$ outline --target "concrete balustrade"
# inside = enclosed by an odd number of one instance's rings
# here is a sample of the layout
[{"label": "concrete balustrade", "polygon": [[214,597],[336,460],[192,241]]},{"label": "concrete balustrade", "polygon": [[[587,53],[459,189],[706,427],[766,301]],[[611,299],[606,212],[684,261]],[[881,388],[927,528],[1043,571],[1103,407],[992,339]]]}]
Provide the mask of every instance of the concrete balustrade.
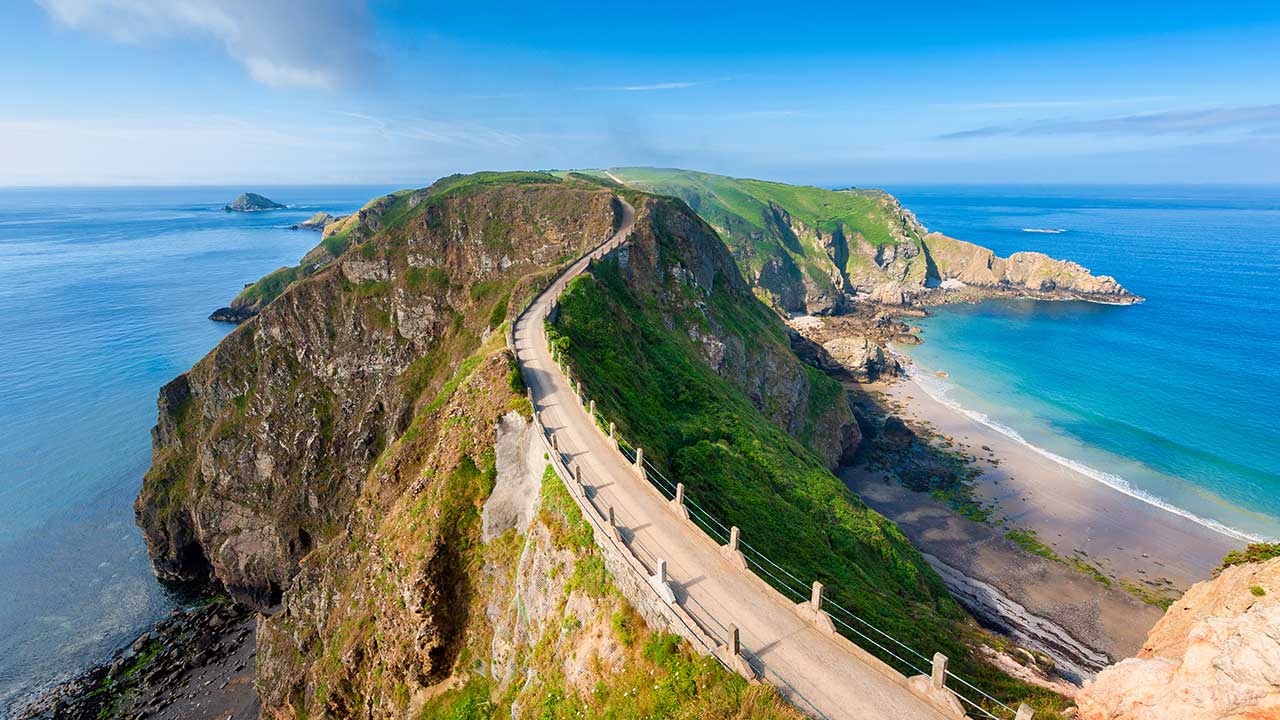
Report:
[{"label": "concrete balustrade", "polygon": [[730,534],[728,543],[721,548],[722,554],[733,564],[741,570],[748,570],[748,565],[745,557],[739,549],[740,531],[736,525],[730,528]]},{"label": "concrete balustrade", "polygon": [[676,487],[675,496],[669,503],[674,512],[685,520],[689,520],[689,512],[684,502],[684,487],[683,483],[677,483]]}]

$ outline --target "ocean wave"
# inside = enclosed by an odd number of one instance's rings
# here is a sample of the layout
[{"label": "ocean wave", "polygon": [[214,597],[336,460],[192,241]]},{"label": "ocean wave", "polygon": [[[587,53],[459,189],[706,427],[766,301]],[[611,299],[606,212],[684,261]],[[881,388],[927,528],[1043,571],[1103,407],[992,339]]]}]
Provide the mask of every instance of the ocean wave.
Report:
[{"label": "ocean wave", "polygon": [[908,365],[907,377],[935,401],[1011,439],[1043,457],[1070,469],[1142,502],[1179,516],[1234,539],[1250,542],[1274,542],[1275,539],[1243,531],[1177,506],[1136,487],[1119,475],[1103,471],[1036,445],[1027,440],[1016,430],[992,418],[985,413],[964,407],[950,397],[950,391],[954,386],[926,373],[917,372],[914,365]]}]

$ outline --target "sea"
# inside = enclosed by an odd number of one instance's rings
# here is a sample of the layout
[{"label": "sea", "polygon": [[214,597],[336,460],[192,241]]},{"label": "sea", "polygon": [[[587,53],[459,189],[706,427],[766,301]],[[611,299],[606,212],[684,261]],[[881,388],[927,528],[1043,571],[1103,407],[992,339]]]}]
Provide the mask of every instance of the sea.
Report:
[{"label": "sea", "polygon": [[[397,187],[155,187],[95,189],[0,189],[0,713],[31,691],[102,659],[188,598],[160,586],[151,571],[131,507],[150,460],[150,428],[155,424],[157,390],[209,351],[233,326],[208,320],[210,312],[228,302],[249,282],[278,267],[293,264],[321,238],[313,231],[287,229],[320,210],[342,215]],[[287,205],[287,209],[253,214],[222,212],[222,206],[249,189]]]},{"label": "sea", "polygon": [[[100,660],[188,598],[160,586],[151,573],[131,505],[148,464],[157,390],[209,351],[232,327],[206,318],[265,272],[294,263],[319,240],[317,233],[287,229],[319,210],[345,214],[395,187],[0,189],[0,706]],[[909,351],[930,391],[960,410],[1123,491],[1233,534],[1280,538],[1280,319],[1274,297],[1280,285],[1280,188],[1220,187],[904,186],[889,188],[931,228],[1008,253],[1036,249],[1114,276],[1148,301],[1136,306],[1006,301],[943,308],[920,322],[925,343]],[[288,209],[256,214],[225,213],[220,207],[248,188],[288,205]]]},{"label": "sea", "polygon": [[986,246],[1003,255],[1025,249],[1075,261],[1097,273],[1111,275],[1147,301],[1132,306],[1007,300],[942,307],[918,322],[924,343],[902,349],[912,358],[915,378],[932,397],[1049,457],[1118,490],[1241,540],[1280,539],[1280,245],[1280,186],[903,186],[889,188],[929,229]]}]

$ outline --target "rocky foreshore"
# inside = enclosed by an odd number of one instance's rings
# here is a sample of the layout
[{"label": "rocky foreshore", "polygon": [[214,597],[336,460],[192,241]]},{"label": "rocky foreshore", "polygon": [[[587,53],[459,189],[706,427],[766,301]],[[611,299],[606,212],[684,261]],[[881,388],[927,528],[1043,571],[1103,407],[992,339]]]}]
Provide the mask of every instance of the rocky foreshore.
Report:
[{"label": "rocky foreshore", "polygon": [[51,686],[13,707],[13,720],[85,720],[105,717],[134,718],[212,719],[257,718],[258,702],[254,686],[256,613],[221,599],[192,608],[176,610],[124,647],[118,648],[110,659],[68,680]]}]

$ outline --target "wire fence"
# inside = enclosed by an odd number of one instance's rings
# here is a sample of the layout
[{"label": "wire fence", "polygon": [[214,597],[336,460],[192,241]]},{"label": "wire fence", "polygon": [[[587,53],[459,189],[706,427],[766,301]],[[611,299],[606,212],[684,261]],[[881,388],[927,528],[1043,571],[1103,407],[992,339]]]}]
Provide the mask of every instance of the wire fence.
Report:
[{"label": "wire fence", "polygon": [[[843,634],[881,658],[914,674],[931,675],[933,659],[898,639],[825,595],[822,609]],[[739,537],[738,546],[750,568],[786,597],[800,603],[809,600],[812,586],[744,540]],[[691,520],[721,544],[728,542],[732,527],[701,506],[690,494],[686,486],[682,500]],[[666,499],[675,500],[678,482],[667,476],[648,456],[642,456],[645,477]],[[946,675],[997,709],[1007,712],[1010,717],[1016,716],[1016,710],[948,669]],[[952,686],[948,691],[966,706],[982,716],[996,720],[1005,720]],[[636,462],[636,448],[617,434],[615,429],[614,439],[620,452],[633,466]],[[602,431],[607,432],[608,420],[597,410],[592,413],[592,419]]]},{"label": "wire fence", "polygon": [[[884,659],[888,658],[915,674],[930,675],[933,660],[831,599],[824,596],[821,609],[849,639]],[[808,601],[811,584],[804,581],[756,548],[739,538],[738,546],[750,569],[787,598],[802,602]],[[946,689],[965,706],[992,720],[1008,720],[993,713],[992,708],[1004,711],[1014,718],[1018,711],[949,670],[944,674],[991,705],[985,706],[947,684]],[[686,487],[681,501],[691,521],[719,543],[728,543],[732,528],[691,498]],[[641,457],[642,475],[665,499],[677,498],[678,483],[667,476],[647,457]],[[823,713],[784,679],[771,672],[765,663],[744,648],[744,658],[760,677],[772,675],[787,697],[798,698],[816,715],[825,718]],[[620,453],[634,466],[639,454],[638,449],[619,436],[601,413],[591,408],[591,419],[601,431],[611,433]],[[515,326],[527,310],[527,305],[511,324],[508,345],[515,350]],[[597,517],[591,519],[611,542],[616,542],[611,533],[605,532]],[[569,468],[556,456],[557,466],[569,477]],[[545,441],[552,431],[539,425]],[[595,507],[594,502],[583,492],[583,501]],[[577,388],[576,396],[581,400],[581,384],[573,383]],[[560,362],[560,354],[553,346],[552,355]],[[718,661],[727,668],[725,661],[712,652]],[[552,298],[553,306],[558,298]]]}]

